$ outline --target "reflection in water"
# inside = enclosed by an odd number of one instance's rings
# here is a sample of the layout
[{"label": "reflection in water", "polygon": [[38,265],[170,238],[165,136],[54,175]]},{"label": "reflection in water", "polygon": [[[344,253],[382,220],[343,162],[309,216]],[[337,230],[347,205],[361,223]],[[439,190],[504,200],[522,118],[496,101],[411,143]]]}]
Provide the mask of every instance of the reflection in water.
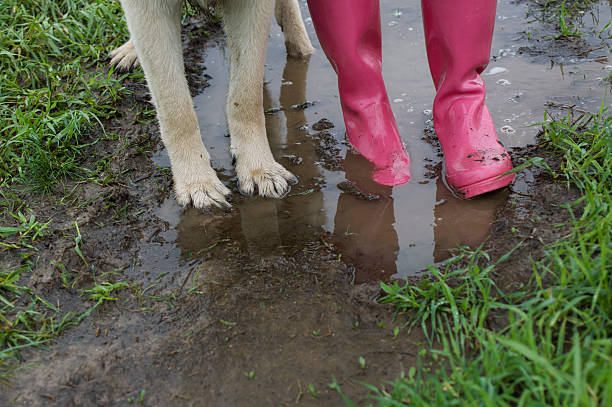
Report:
[{"label": "reflection in water", "polygon": [[341,193],[338,199],[336,214],[334,220],[334,240],[345,262],[357,265],[355,272],[355,283],[378,280],[386,280],[397,272],[396,260],[399,247],[397,234],[394,228],[395,221],[393,200],[391,196],[392,188],[377,184],[370,178],[371,164],[358,154],[348,150],[343,164],[347,180],[351,182],[361,191],[381,197],[377,199],[365,199],[358,195],[345,192]]},{"label": "reflection in water", "polygon": [[[370,195],[379,195],[380,199],[365,199],[357,194],[346,192],[340,193],[334,223],[334,241],[345,262],[356,265],[355,276],[355,283],[388,279],[399,271],[396,263],[400,247],[395,227],[394,201],[391,196],[392,188],[379,185],[373,182],[369,176],[370,170],[369,163],[355,153],[347,151],[344,167],[347,180],[351,181],[361,191]],[[434,208],[434,240],[433,261],[437,263],[446,260],[452,256],[452,251],[460,246],[477,247],[487,238],[497,208],[505,202],[510,192],[506,189],[498,191],[470,200],[457,199],[452,195],[439,175],[436,181],[436,204]],[[402,210],[410,211],[411,207]]]},{"label": "reflection in water", "polygon": [[307,102],[306,87],[310,56],[302,58],[287,57],[282,77],[279,99],[280,105],[283,109],[283,116],[285,120],[285,130],[281,132],[287,136],[285,145],[287,149],[282,154],[278,152],[277,157],[290,156],[299,161],[289,168],[299,179],[299,190],[313,191],[306,196],[294,195],[286,198],[289,207],[298,209],[292,211],[292,217],[288,226],[290,230],[295,227],[290,224],[296,221],[301,225],[308,225],[313,228],[321,228],[325,221],[325,214],[323,208],[323,194],[319,187],[316,183],[322,176],[320,167],[316,164],[319,160],[313,144],[299,128],[308,124],[305,114],[305,109],[296,109],[291,107]]},{"label": "reflection in water", "polygon": [[507,188],[497,191],[469,200],[463,200],[455,198],[444,184],[441,175],[436,181],[436,204],[434,208],[434,245],[433,258],[436,263],[447,259],[452,255],[451,251],[461,246],[478,247],[487,237],[495,214],[495,210],[505,202],[509,194]]},{"label": "reflection in water", "polygon": [[258,198],[259,199],[247,200],[240,206],[241,229],[247,244],[247,248],[251,252],[266,254],[272,252],[281,245],[281,241],[279,231],[279,226],[276,201],[269,200]]},{"label": "reflection in water", "polygon": [[[309,58],[301,58],[287,57],[281,85],[279,101],[281,112],[266,115],[266,127],[273,154],[297,176],[300,182],[300,189],[315,189],[306,196],[290,195],[281,200],[255,198],[247,200],[239,206],[242,232],[249,250],[257,255],[271,254],[281,248],[306,243],[312,239],[312,233],[320,230],[325,220],[323,208],[323,194],[313,182],[321,176],[319,167],[315,164],[318,160],[313,144],[306,139],[299,128],[307,123],[303,109],[291,108],[306,101],[306,84],[309,62]],[[264,109],[268,110],[275,107],[267,84],[264,90]],[[289,151],[291,157],[300,157],[300,164],[291,166],[286,163]]]},{"label": "reflection in water", "polygon": [[[351,186],[340,191],[336,185],[326,186],[321,180],[330,181],[330,172],[323,170],[320,148],[304,129],[308,126],[307,110],[295,107],[306,102],[307,80],[310,59],[287,57],[276,105],[270,83],[264,85],[264,105],[268,137],[275,157],[298,177],[300,183],[282,200],[264,199],[257,197],[239,199],[238,210],[225,215],[211,215],[190,207],[181,213],[177,231],[177,243],[185,256],[199,256],[220,242],[236,241],[253,256],[263,256],[301,249],[323,230],[326,224],[326,200],[337,199],[333,223],[333,242],[340,257],[345,263],[355,265],[355,283],[378,280],[387,280],[394,275],[413,274],[419,270],[402,270],[402,264],[398,264],[398,254],[401,248],[396,227],[395,201],[392,196],[393,188],[374,183],[370,176],[373,167],[368,161],[350,149],[344,149],[342,164],[346,183]],[[486,236],[496,207],[505,200],[506,194],[498,193],[470,201],[462,201],[453,197],[438,179],[433,224],[434,246],[433,261],[438,262],[450,257],[449,250],[461,245],[478,246]],[[422,208],[399,205],[402,218],[410,217],[423,210],[431,213],[431,206]],[[415,236],[416,241],[432,239],[427,236]]]},{"label": "reflection in water", "polygon": [[[384,75],[402,138],[411,153],[413,181],[391,190],[373,183],[369,180],[370,163],[344,146],[344,130],[337,90],[337,79],[318,43],[311,24],[306,25],[317,51],[309,59],[287,58],[280,30],[273,26],[266,64],[265,109],[275,108],[266,113],[266,126],[273,155],[300,179],[285,199],[277,200],[234,196],[236,208],[226,215],[211,215],[192,208],[181,210],[171,198],[160,210],[160,216],[176,227],[176,243],[183,258],[210,253],[210,246],[236,243],[255,257],[299,251],[323,232],[332,233],[332,240],[343,261],[355,265],[357,282],[418,274],[426,265],[448,259],[451,250],[462,245],[477,247],[487,236],[495,211],[508,197],[504,190],[468,201],[456,200],[434,173],[440,160],[430,145],[422,141],[426,117],[423,112],[431,109],[434,91],[426,62],[418,1],[389,0],[382,3]],[[510,147],[532,142],[538,127],[526,126],[541,120],[548,100],[577,105],[582,109],[597,111],[606,92],[599,79],[610,70],[595,62],[566,63],[565,72],[518,54],[515,33],[523,29],[524,4],[502,0],[498,6],[498,16],[505,16],[504,24],[498,24],[494,36],[491,68],[504,68],[503,73],[485,75],[488,91],[487,102],[504,143]],[[205,58],[206,72],[213,78],[208,88],[194,99],[203,137],[223,181],[233,178],[223,106],[227,87],[227,59],[223,42],[208,46]],[[312,127],[324,117],[336,126],[320,133]],[[159,165],[169,167],[168,159],[163,151],[154,157]],[[356,185],[356,192],[340,186],[347,180]],[[361,198],[359,192],[382,197],[371,200]],[[172,240],[175,230],[169,229],[162,238]],[[512,126],[516,133],[502,133],[503,126]],[[299,108],[306,100],[316,102]],[[309,15],[302,3],[304,18]],[[401,17],[393,11],[402,9]],[[151,257],[167,255],[160,252]]]}]

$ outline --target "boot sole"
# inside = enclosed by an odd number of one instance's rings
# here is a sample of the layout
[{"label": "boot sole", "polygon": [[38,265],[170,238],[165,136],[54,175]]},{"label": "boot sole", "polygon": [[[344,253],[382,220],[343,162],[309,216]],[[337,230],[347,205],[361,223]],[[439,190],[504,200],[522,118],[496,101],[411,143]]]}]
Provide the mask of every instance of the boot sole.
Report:
[{"label": "boot sole", "polygon": [[460,199],[468,199],[499,189],[503,188],[511,184],[514,179],[514,174],[510,174],[500,178],[499,175],[497,175],[470,185],[463,186],[459,188],[454,187],[449,184],[446,179],[446,175],[445,166],[443,166],[442,175],[443,173],[443,181],[446,187],[452,192],[454,196]]}]

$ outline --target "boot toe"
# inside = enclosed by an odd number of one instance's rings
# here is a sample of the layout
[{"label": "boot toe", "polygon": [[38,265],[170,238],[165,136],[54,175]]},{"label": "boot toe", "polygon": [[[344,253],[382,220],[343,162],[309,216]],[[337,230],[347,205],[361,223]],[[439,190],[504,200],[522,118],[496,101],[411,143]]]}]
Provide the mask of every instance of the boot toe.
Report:
[{"label": "boot toe", "polygon": [[374,171],[372,175],[373,180],[381,185],[392,186],[397,186],[408,182],[411,180],[410,165],[410,161],[407,156],[400,159],[396,159],[391,166],[384,168],[379,168]]},{"label": "boot toe", "polygon": [[471,154],[461,161],[459,165],[446,165],[444,172],[444,180],[447,185],[458,197],[466,199],[498,189],[502,188],[510,184],[514,179],[514,174],[510,174],[500,177],[503,174],[512,169],[512,164],[509,156],[504,150],[487,154]]}]

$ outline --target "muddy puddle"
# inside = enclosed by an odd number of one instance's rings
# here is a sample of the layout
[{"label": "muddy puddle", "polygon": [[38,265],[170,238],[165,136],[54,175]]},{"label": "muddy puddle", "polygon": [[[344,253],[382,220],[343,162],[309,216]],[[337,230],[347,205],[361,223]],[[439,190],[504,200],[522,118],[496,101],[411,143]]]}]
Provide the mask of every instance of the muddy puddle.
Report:
[{"label": "muddy puddle", "polygon": [[[219,219],[193,209],[181,209],[170,197],[157,211],[174,229],[167,232],[168,241],[174,243],[163,255],[169,258],[187,258],[223,242],[236,241],[256,257],[298,251],[319,231],[327,232],[326,244],[332,245],[339,258],[355,269],[355,282],[419,275],[427,265],[442,262],[451,255],[450,250],[462,245],[477,246],[487,237],[495,211],[506,201],[509,192],[503,190],[469,201],[455,199],[443,185],[440,175],[440,154],[431,133],[431,109],[435,90],[429,75],[424,45],[419,1],[382,1],[384,77],[402,138],[411,156],[413,180],[409,184],[393,188],[380,187],[369,180],[370,165],[346,146],[335,75],[320,48],[304,2],[301,7],[310,36],[317,51],[308,59],[286,58],[281,31],[274,23],[268,49],[264,102],[268,135],[274,156],[300,179],[284,200],[234,197],[235,209]],[[596,42],[583,44],[581,57],[566,57],[561,51],[556,55],[541,56],[529,42],[532,26],[526,24],[527,4],[500,0],[492,49],[492,61],[483,76],[488,90],[487,102],[502,142],[508,147],[524,146],[534,141],[545,111],[555,107],[575,106],[578,110],[596,112],[600,109],[606,90],[602,80],[610,74],[609,49]],[[223,102],[228,84],[228,54],[223,40],[210,42],[203,59],[210,86],[194,100],[205,144],[209,148],[214,166],[228,185],[235,185]],[[610,18],[610,6],[603,2],[582,18],[585,29],[602,28]],[[160,166],[169,167],[166,153],[162,149],[153,157]],[[162,268],[169,264],[155,256],[146,259]]]}]

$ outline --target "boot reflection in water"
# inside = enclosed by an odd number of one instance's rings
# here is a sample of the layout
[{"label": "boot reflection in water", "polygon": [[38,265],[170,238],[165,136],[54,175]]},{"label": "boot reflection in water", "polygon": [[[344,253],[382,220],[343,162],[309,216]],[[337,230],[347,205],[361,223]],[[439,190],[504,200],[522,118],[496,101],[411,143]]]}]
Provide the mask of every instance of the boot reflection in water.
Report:
[{"label": "boot reflection in water", "polygon": [[345,262],[354,264],[356,268],[355,283],[361,283],[369,281],[387,280],[397,272],[396,260],[399,248],[398,237],[395,229],[394,202],[391,196],[391,187],[378,184],[372,181],[370,177],[371,165],[361,156],[349,150],[346,155],[344,162],[344,169],[346,173],[346,179],[352,183],[359,189],[373,195],[379,195],[380,199],[368,200],[351,193],[343,192],[339,195],[336,213],[334,220],[334,243]]},{"label": "boot reflection in water", "polygon": [[436,204],[434,210],[434,244],[433,259],[436,263],[450,258],[458,247],[465,246],[475,249],[487,239],[494,218],[495,212],[507,199],[509,191],[501,190],[493,193],[474,201],[467,201],[456,198],[444,185],[442,177],[438,177],[436,185]]},{"label": "boot reflection in water", "polygon": [[[486,91],[480,75],[488,64],[495,18],[496,0],[422,0],[423,21],[429,66],[437,93],[434,102],[434,123],[437,135],[444,154],[444,175],[447,186],[460,198],[470,198],[508,185],[514,179],[513,175],[500,176],[512,168],[510,156],[499,141],[489,112],[484,103]],[[308,0],[311,16],[320,42],[337,75],[340,96],[349,142],[376,167],[372,178],[384,185],[398,185],[410,180],[409,159],[400,139],[381,75],[381,38],[379,0]]]}]

